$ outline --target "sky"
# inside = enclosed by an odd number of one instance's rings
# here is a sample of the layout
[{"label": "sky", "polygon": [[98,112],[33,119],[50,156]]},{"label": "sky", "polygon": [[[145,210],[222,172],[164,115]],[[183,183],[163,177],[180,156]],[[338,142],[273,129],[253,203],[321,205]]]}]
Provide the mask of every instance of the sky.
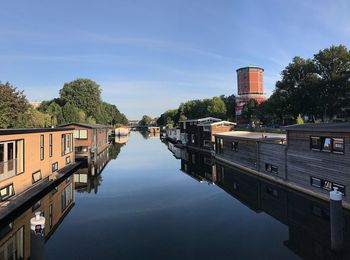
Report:
[{"label": "sky", "polygon": [[48,1],[40,0],[1,0],[0,7],[0,82],[8,82],[24,91],[29,101],[41,101],[58,97],[59,91],[65,83],[80,78],[88,78],[97,82],[101,87],[103,100],[116,105],[129,119],[139,119],[145,114],[158,116],[167,109],[177,108],[181,102],[193,99],[210,98],[214,96],[237,94],[236,69],[250,64],[265,68],[264,79],[265,91],[267,95],[271,94],[282,71],[295,56],[310,58],[320,50],[335,45],[343,44],[350,49],[350,0],[284,0],[246,1],[230,0],[73,0]]}]

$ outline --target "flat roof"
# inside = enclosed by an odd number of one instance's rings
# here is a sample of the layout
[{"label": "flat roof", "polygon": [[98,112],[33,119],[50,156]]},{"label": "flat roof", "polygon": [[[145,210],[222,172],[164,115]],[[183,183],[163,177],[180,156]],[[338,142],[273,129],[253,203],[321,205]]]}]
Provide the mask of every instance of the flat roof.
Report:
[{"label": "flat roof", "polygon": [[61,127],[58,127],[54,128],[14,128],[4,129],[0,129],[0,135],[7,135],[22,134],[37,133],[50,132],[65,131],[70,130],[74,130],[74,128]]},{"label": "flat roof", "polygon": [[263,71],[264,71],[264,69],[260,67],[252,65],[247,65],[249,66],[239,68],[235,71],[238,72],[239,70],[248,69],[259,69]]},{"label": "flat roof", "polygon": [[306,131],[325,132],[350,132],[350,123],[348,122],[346,123],[314,123],[296,124],[283,127],[285,130],[290,131]]},{"label": "flat roof", "polygon": [[104,128],[109,128],[108,126],[100,124],[94,124],[78,123],[71,123],[67,124],[61,125],[58,127],[63,127],[70,126],[74,125],[84,127],[93,129]]},{"label": "flat roof", "polygon": [[220,121],[218,122],[207,122],[199,124],[197,125],[200,126],[207,126],[214,125],[223,124],[221,123],[232,125],[236,125],[236,123],[228,121]]},{"label": "flat roof", "polygon": [[178,122],[195,122],[210,121],[216,121],[214,122],[222,121],[221,119],[212,117],[204,117],[206,118],[194,119],[182,120]]},{"label": "flat roof", "polygon": [[226,132],[215,134],[213,135],[220,137],[233,137],[241,139],[250,140],[277,140],[286,139],[286,134],[271,133],[259,132],[239,131],[228,131],[230,132]]}]

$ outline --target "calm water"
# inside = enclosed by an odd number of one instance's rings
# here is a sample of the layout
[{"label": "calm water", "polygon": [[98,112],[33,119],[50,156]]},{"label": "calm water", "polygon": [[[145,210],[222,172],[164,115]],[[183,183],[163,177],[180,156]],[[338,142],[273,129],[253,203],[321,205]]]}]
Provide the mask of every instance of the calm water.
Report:
[{"label": "calm water", "polygon": [[[107,164],[102,163],[93,170],[97,176],[87,176],[82,169],[75,177],[75,203],[46,242],[45,248],[48,259],[301,259],[326,259],[335,255],[330,251],[329,230],[329,218],[327,204],[303,196],[221,165],[210,164],[210,158],[195,152],[187,152],[188,160],[177,159],[158,138],[145,139],[140,133],[132,133],[127,143],[114,149],[112,157],[118,157]],[[214,168],[217,175],[211,175]]]}]

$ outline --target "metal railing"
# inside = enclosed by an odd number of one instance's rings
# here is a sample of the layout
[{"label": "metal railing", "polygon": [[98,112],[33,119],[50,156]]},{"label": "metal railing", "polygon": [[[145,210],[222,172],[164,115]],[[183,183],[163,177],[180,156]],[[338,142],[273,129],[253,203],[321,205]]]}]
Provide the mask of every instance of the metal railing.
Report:
[{"label": "metal railing", "polygon": [[0,181],[10,178],[16,175],[17,171],[17,160],[15,159],[11,160],[9,160],[4,162],[0,162]]}]

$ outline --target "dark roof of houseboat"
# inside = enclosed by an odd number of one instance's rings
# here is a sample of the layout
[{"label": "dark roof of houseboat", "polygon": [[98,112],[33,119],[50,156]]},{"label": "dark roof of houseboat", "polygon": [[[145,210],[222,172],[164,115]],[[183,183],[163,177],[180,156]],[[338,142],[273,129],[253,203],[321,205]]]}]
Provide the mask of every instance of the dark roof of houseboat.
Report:
[{"label": "dark roof of houseboat", "polygon": [[54,128],[14,128],[4,129],[0,129],[0,135],[6,135],[21,134],[40,133],[46,132],[65,131],[70,130],[74,130],[74,128],[61,127],[58,127]]},{"label": "dark roof of houseboat", "polygon": [[350,123],[308,123],[304,124],[298,124],[282,127],[288,131],[290,130],[295,131],[306,131],[325,132],[350,132]]},{"label": "dark roof of houseboat", "polygon": [[230,132],[226,132],[215,134],[213,135],[220,137],[233,137],[238,139],[251,140],[277,140],[286,139],[286,134],[271,133],[259,132],[239,131],[228,131]]},{"label": "dark roof of houseboat", "polygon": [[58,127],[64,127],[74,125],[83,127],[88,128],[94,129],[109,128],[108,126],[100,124],[94,124],[78,123],[70,123],[68,124],[61,125]]},{"label": "dark roof of houseboat", "polygon": [[203,118],[197,119],[192,119],[182,120],[178,122],[200,122],[207,121],[211,121],[215,122],[222,121],[221,119],[212,117],[207,117]]},{"label": "dark roof of houseboat", "polygon": [[217,122],[207,122],[198,124],[198,126],[207,126],[220,124],[224,123],[222,124],[236,125],[236,123],[228,121],[219,121]]}]

